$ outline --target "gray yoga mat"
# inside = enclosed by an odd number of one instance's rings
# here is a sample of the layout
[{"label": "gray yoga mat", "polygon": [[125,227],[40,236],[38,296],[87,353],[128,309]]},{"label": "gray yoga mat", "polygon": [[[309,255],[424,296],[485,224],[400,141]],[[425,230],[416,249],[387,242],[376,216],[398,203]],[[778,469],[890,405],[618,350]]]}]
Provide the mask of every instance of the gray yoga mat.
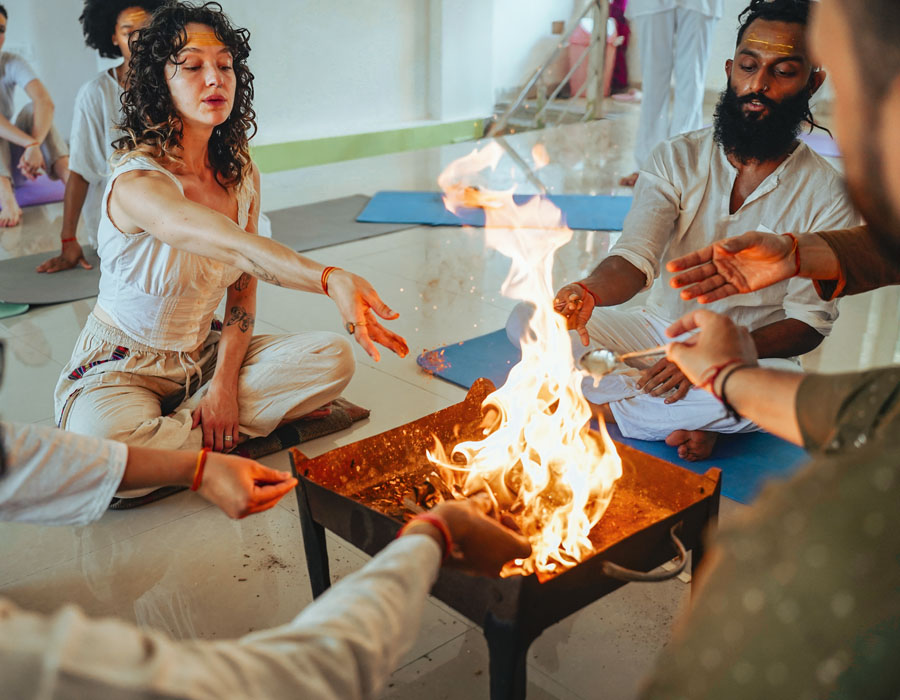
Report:
[{"label": "gray yoga mat", "polygon": [[52,304],[73,301],[98,295],[100,271],[98,257],[94,248],[84,246],[85,258],[93,265],[93,269],[87,271],[79,266],[68,270],[51,274],[40,274],[35,272],[35,268],[54,254],[48,252],[0,261],[0,301],[12,304]]},{"label": "gray yoga mat", "polygon": [[351,196],[266,212],[271,221],[274,239],[300,252],[363,239],[414,227],[414,224],[383,223],[360,223],[355,220],[371,199],[363,195]]}]

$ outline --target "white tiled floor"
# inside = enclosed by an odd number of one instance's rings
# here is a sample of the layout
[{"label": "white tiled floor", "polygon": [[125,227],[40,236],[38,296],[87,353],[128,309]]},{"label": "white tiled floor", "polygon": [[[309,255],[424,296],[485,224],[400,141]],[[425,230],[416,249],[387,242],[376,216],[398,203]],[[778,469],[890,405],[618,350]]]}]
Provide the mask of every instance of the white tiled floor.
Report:
[{"label": "white tiled floor", "polygon": [[[0,525],[0,592],[22,605],[46,612],[69,600],[97,615],[115,615],[183,637],[225,638],[286,621],[311,600],[294,500],[290,497],[269,512],[234,523],[193,494],[183,494],[132,512],[110,512],[96,525],[77,529]],[[402,317],[391,325],[408,339],[413,354],[404,360],[389,355],[376,364],[359,350],[357,374],[344,395],[372,410],[371,418],[342,433],[304,444],[303,451],[312,456],[401,424],[460,400],[465,392],[419,371],[413,359],[418,352],[501,328],[512,303],[498,293],[507,265],[500,255],[484,251],[483,233],[441,228],[417,228],[313,252],[310,257],[364,274]],[[534,644],[529,657],[529,698],[590,698],[631,698],[669,636],[672,624],[687,601],[689,586],[676,581],[665,584],[631,584],[549,629]],[[53,386],[94,300],[34,309],[22,316],[0,320],[0,337],[6,337],[9,351],[0,408],[4,418],[28,422],[51,422]],[[479,630],[438,602],[430,602],[414,649],[406,656],[384,695],[389,698],[487,698],[487,650]],[[309,168],[263,176],[263,207],[271,209],[382,189],[434,189],[437,176],[451,160],[472,150],[472,143]],[[628,172],[636,109],[624,107],[614,120],[512,136],[507,143],[529,162],[531,145],[542,141],[552,160],[538,175],[551,192],[616,193],[616,181]],[[806,363],[809,368],[833,372],[897,361],[900,290],[887,290],[846,301],[835,333]],[[311,328],[340,330],[339,319],[329,299],[260,285],[258,330],[265,332]],[[0,258],[54,250],[61,221],[61,204],[26,209],[23,226],[0,232]],[[577,232],[555,261],[556,280],[583,275],[609,247],[610,234]],[[333,573],[338,577],[360,567],[366,559],[358,550],[329,537]],[[511,161],[503,161],[496,178],[519,181],[527,192],[535,189],[520,171],[510,176]],[[287,456],[281,452],[262,461],[284,469]],[[722,514],[725,521],[742,507],[725,501]]]}]

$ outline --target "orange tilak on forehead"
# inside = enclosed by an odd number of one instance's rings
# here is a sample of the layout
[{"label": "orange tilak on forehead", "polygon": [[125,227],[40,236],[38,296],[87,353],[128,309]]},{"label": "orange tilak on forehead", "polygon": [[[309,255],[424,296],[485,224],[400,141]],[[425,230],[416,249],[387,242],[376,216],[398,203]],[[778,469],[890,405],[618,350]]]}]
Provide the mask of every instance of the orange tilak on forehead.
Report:
[{"label": "orange tilak on forehead", "polygon": [[218,38],[214,32],[187,32],[187,42],[184,48],[203,47],[225,47],[224,43]]},{"label": "orange tilak on forehead", "polygon": [[789,42],[790,37],[782,35],[776,35],[776,41],[773,42],[761,37],[753,31],[747,36],[747,42],[757,48],[770,50],[780,55],[790,55],[794,52],[795,46]]}]

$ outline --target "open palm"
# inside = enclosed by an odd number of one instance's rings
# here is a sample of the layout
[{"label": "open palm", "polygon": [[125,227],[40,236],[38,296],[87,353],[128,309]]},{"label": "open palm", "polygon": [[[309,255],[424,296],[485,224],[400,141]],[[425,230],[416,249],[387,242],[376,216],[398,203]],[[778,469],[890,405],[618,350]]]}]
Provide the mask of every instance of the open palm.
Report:
[{"label": "open palm", "polygon": [[670,280],[673,287],[682,289],[681,294],[683,299],[695,299],[701,303],[710,303],[732,295],[756,291],[793,277],[798,267],[793,237],[760,232],[750,232],[740,236],[718,242],[703,249],[669,262],[666,268],[672,272],[682,272]]}]

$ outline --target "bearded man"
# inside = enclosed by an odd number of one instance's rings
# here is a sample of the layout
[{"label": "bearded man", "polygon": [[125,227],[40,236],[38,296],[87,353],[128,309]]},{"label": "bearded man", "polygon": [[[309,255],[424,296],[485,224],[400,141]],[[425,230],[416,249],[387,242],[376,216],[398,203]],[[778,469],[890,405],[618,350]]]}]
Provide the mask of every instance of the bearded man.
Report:
[{"label": "bearded man", "polygon": [[[592,344],[625,353],[669,342],[664,330],[693,307],[670,287],[666,262],[748,230],[766,230],[778,233],[843,228],[856,224],[857,218],[836,170],[796,138],[804,124],[815,126],[808,102],[826,78],[810,59],[806,39],[809,4],[808,0],[754,0],[741,15],[736,51],[725,67],[728,83],[717,106],[714,127],[679,136],[657,146],[641,170],[632,207],[618,242],[588,277],[563,286],[554,304],[586,346]],[[679,456],[690,461],[710,456],[718,434],[759,430],[752,421],[732,417],[718,400],[695,387],[676,366],[665,359],[644,361],[607,376],[596,385],[587,379],[583,392],[626,437],[665,441],[679,447]],[[809,280],[793,279],[749,295],[733,297],[714,303],[712,308],[751,330],[759,357],[768,365],[799,369],[796,357],[817,348],[837,318],[837,303],[820,299]],[[521,339],[528,310],[521,306],[514,311],[506,328],[513,343]],[[652,285],[644,305],[623,310],[614,308]],[[573,342],[577,354],[585,352]]]}]

